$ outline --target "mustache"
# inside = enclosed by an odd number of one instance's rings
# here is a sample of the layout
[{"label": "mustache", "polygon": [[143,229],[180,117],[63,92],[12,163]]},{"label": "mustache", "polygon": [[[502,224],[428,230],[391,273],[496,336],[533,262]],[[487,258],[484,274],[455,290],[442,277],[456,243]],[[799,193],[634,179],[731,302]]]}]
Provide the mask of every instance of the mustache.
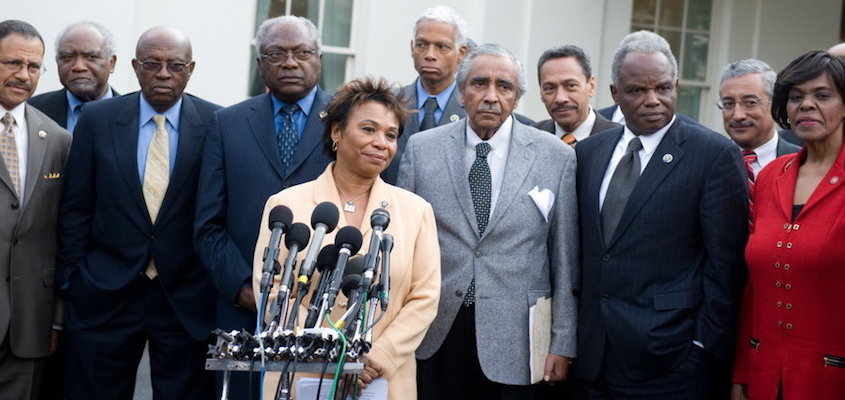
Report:
[{"label": "mustache", "polygon": [[4,86],[11,87],[15,87],[29,91],[33,90],[32,89],[32,85],[27,82],[23,81],[8,81],[10,82],[6,82]]},{"label": "mustache", "polygon": [[756,122],[748,120],[742,121],[735,121],[733,120],[728,123],[729,128],[740,128],[751,127],[756,126]]},{"label": "mustache", "polygon": [[499,105],[488,103],[483,103],[475,110],[478,112],[490,112],[501,113],[501,108],[497,106]]},{"label": "mustache", "polygon": [[555,112],[561,110],[568,110],[566,109],[573,110],[577,110],[579,106],[575,105],[568,104],[565,104],[561,105],[557,105],[553,106],[552,111],[553,112]]}]

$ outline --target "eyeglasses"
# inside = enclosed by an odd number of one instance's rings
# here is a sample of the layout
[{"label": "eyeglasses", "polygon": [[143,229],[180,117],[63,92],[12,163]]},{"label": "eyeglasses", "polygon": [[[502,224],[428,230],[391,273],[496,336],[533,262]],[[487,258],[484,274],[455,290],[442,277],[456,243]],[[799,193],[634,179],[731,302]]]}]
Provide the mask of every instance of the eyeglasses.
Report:
[{"label": "eyeglasses", "polygon": [[172,62],[164,63],[156,61],[144,61],[140,63],[142,69],[148,72],[159,72],[164,64],[168,71],[175,74],[180,73],[186,70],[188,66],[188,63],[176,62]]},{"label": "eyeglasses", "polygon": [[279,65],[285,63],[290,58],[292,53],[294,59],[300,61],[307,61],[318,51],[307,49],[302,49],[300,50],[296,50],[276,51],[263,54],[260,54],[260,57],[272,65]]},{"label": "eyeglasses", "polygon": [[733,111],[738,103],[742,109],[746,111],[752,111],[760,107],[761,103],[758,99],[748,99],[737,102],[731,99],[724,99],[717,101],[716,105],[720,110],[728,112]]},{"label": "eyeglasses", "polygon": [[3,69],[9,72],[16,73],[20,71],[25,67],[26,67],[30,75],[39,75],[46,71],[46,67],[42,64],[36,63],[26,63],[20,60],[0,60],[0,65],[2,65]]}]

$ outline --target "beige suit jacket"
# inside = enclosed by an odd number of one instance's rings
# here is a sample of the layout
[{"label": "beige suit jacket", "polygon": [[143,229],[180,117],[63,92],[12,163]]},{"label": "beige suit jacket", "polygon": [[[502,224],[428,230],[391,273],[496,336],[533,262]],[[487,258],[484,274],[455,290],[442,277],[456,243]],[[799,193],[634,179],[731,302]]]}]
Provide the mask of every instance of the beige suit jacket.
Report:
[{"label": "beige suit jacket", "polygon": [[[394,236],[395,244],[391,256],[391,276],[390,301],[386,313],[374,329],[373,346],[367,356],[385,369],[384,376],[388,381],[390,399],[416,399],[416,367],[414,353],[437,313],[437,306],[440,293],[440,254],[433,211],[431,205],[415,194],[387,184],[378,178],[371,190],[364,216],[369,216],[377,207],[385,208],[390,214],[391,221],[385,232]],[[292,187],[270,197],[265,205],[253,263],[253,288],[258,295],[263,263],[262,256],[271,235],[268,225],[269,211],[277,205],[285,205],[292,210],[295,222],[302,222],[310,226],[311,213],[318,203],[328,201],[343,209],[334,181],[332,162],[316,180]],[[365,254],[372,234],[369,217],[365,217],[360,227],[364,240],[359,254]],[[340,293],[332,317],[336,322],[345,311],[346,298]],[[341,210],[337,229],[326,235],[323,245],[334,243],[334,237],[340,227],[348,225]],[[280,277],[276,277],[268,305],[275,299]],[[282,265],[288,253],[283,245],[278,260]],[[278,378],[269,378],[264,380],[274,388]],[[303,259],[307,251],[301,251],[298,260]],[[319,279],[316,271],[312,280]]]},{"label": "beige suit jacket", "polygon": [[9,335],[11,350],[17,357],[25,358],[47,357],[49,350],[51,327],[55,322],[59,322],[54,285],[57,241],[56,232],[57,216],[64,180],[63,171],[70,144],[70,134],[40,111],[26,104],[25,115],[28,131],[28,146],[24,200],[22,204],[12,187],[11,178],[4,162],[0,161],[0,343]]}]

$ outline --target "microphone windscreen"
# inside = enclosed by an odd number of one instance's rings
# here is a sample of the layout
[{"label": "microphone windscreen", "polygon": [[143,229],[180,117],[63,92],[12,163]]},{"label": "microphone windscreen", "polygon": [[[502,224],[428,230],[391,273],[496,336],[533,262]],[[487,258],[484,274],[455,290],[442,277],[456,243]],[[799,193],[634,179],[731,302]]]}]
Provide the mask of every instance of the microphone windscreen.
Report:
[{"label": "microphone windscreen", "polygon": [[328,268],[330,270],[334,268],[337,262],[338,254],[337,248],[334,244],[329,244],[322,248],[316,260],[316,267],[321,273]]},{"label": "microphone windscreen", "polygon": [[348,259],[346,267],[344,270],[344,276],[349,275],[362,275],[364,271],[365,267],[365,256],[357,255]]},{"label": "microphone windscreen", "polygon": [[289,250],[295,242],[298,246],[298,251],[302,251],[307,245],[310,239],[310,229],[303,223],[298,222],[292,224],[289,230],[285,236],[285,245]]},{"label": "microphone windscreen", "polygon": [[381,227],[382,230],[384,230],[388,227],[390,220],[389,212],[383,208],[379,208],[374,210],[370,220],[372,228]]},{"label": "microphone windscreen", "polygon": [[337,246],[338,250],[345,245],[351,252],[351,254],[356,254],[362,245],[363,239],[361,232],[353,226],[345,226],[339,230],[335,238],[335,246]]},{"label": "microphone windscreen", "polygon": [[344,295],[349,298],[351,291],[357,288],[360,284],[361,278],[362,280],[362,275],[358,274],[353,274],[347,275],[345,274],[342,281],[341,286],[341,290]]},{"label": "microphone windscreen", "polygon": [[268,220],[270,230],[273,230],[275,228],[281,228],[285,231],[289,227],[292,221],[292,214],[291,210],[287,207],[283,205],[277,205],[270,211]]},{"label": "microphone windscreen", "polygon": [[317,224],[321,223],[327,226],[326,232],[332,232],[337,225],[339,218],[339,212],[337,207],[332,202],[324,202],[317,205],[312,213],[311,222],[311,226],[313,229],[317,229]]}]

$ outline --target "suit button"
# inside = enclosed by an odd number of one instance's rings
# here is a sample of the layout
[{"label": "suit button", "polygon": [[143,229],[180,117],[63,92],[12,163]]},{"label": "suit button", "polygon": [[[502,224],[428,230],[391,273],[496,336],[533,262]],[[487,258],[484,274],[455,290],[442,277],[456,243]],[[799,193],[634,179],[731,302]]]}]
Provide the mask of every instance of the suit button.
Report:
[{"label": "suit button", "polygon": [[463,292],[460,290],[456,290],[455,295],[458,297],[462,298],[463,296]]},{"label": "suit button", "polygon": [[791,267],[791,265],[789,264],[785,264],[784,266],[784,270],[789,270]]},{"label": "suit button", "polygon": [[607,294],[601,294],[600,299],[602,300],[600,301],[607,302],[609,300],[610,296]]},{"label": "suit button", "polygon": [[606,262],[610,260],[610,256],[608,254],[604,254],[603,256],[602,254],[602,260]]},{"label": "suit button", "polygon": [[779,327],[783,326],[782,325],[782,322],[781,321],[777,321],[776,325]]},{"label": "suit button", "polygon": [[792,305],[791,303],[787,303],[785,306],[787,310],[788,310],[792,309]]},{"label": "suit button", "polygon": [[779,309],[783,304],[781,301],[777,301],[776,305]]},{"label": "suit button", "polygon": [[780,268],[781,264],[778,262],[777,261],[774,265],[776,269]]},{"label": "suit button", "polygon": [[482,256],[482,252],[480,251],[476,251],[475,256],[476,257],[480,257]]},{"label": "suit button", "polygon": [[778,281],[778,282],[775,283],[775,287],[778,288],[780,288],[782,285],[782,283]]},{"label": "suit button", "polygon": [[786,289],[788,290],[792,288],[792,285],[788,283],[785,286]]},{"label": "suit button", "polygon": [[10,204],[11,209],[16,210],[19,208],[19,203],[17,201],[15,201]]},{"label": "suit button", "polygon": [[786,329],[789,330],[790,330],[794,327],[793,326],[791,323],[787,323],[786,325]]}]

